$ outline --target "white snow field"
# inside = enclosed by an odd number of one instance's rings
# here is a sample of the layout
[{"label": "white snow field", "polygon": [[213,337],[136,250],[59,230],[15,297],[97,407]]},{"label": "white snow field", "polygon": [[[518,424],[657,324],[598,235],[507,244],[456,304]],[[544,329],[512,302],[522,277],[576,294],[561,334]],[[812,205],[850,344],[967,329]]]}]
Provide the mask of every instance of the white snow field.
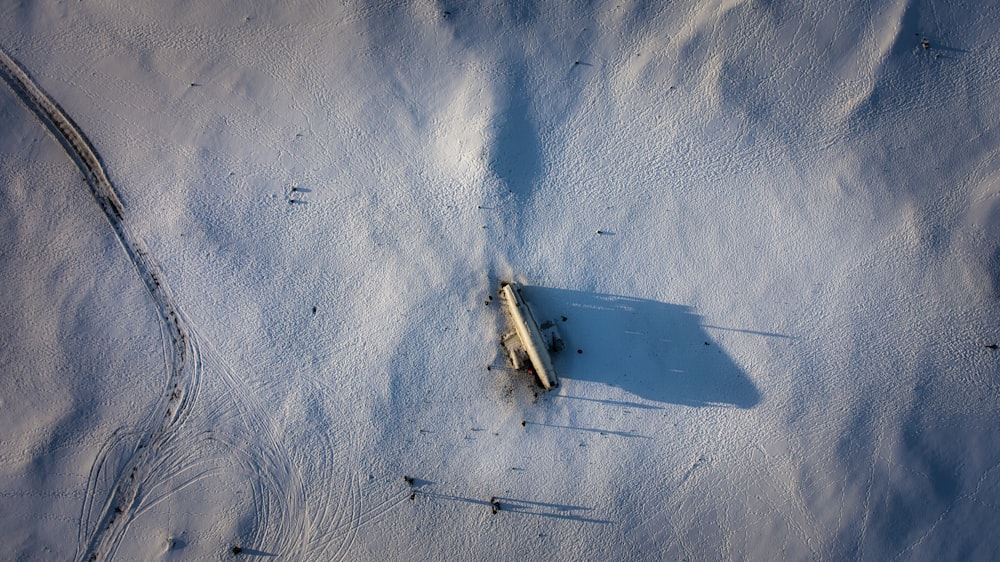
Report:
[{"label": "white snow field", "polygon": [[[1000,349],[1000,5],[953,0],[746,2],[147,2],[41,0],[0,5],[0,247],[0,560],[989,560],[1000,550]],[[552,357],[561,385],[547,393],[528,375],[507,369],[499,341],[505,328],[497,292],[502,281],[518,281],[539,320],[556,320],[567,348]]]}]

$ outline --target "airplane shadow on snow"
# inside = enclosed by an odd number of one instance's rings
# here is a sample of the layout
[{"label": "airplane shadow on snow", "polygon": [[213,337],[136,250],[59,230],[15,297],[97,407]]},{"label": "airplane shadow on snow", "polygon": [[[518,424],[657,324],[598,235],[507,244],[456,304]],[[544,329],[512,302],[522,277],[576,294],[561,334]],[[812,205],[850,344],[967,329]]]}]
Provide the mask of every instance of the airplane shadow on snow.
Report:
[{"label": "airplane shadow on snow", "polygon": [[[642,299],[524,285],[522,290],[540,322],[556,320],[566,348],[552,356],[559,378],[599,382],[617,387],[646,400],[690,406],[733,406],[746,409],[756,406],[761,400],[759,392],[747,375],[709,336],[701,319],[690,307]],[[753,334],[781,337],[786,336],[741,330]]]}]

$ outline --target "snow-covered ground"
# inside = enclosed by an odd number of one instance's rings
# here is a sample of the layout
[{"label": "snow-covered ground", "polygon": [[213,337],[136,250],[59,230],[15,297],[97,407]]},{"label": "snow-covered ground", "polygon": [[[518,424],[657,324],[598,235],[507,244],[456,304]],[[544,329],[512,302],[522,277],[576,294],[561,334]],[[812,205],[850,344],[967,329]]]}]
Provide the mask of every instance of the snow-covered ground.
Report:
[{"label": "snow-covered ground", "polygon": [[[77,125],[97,152],[125,210],[119,219],[95,198],[76,162],[6,79],[0,99],[0,559],[218,560],[223,559],[345,560],[990,559],[1000,548],[1000,441],[995,414],[1000,404],[1000,287],[1000,5],[957,2],[610,2],[606,3],[326,2],[68,2],[45,0],[0,6],[0,46]],[[505,326],[496,292],[502,280],[518,280],[539,317],[556,320],[568,347],[554,358],[562,385],[550,393],[505,367],[498,339]]]}]

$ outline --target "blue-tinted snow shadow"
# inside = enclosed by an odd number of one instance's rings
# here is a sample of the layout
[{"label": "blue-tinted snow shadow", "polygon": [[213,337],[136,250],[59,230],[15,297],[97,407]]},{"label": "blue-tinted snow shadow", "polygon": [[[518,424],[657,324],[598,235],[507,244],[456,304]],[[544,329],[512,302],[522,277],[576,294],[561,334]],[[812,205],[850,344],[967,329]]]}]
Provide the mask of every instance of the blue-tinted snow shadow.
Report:
[{"label": "blue-tinted snow shadow", "polygon": [[238,556],[245,558],[259,557],[266,558],[276,558],[278,555],[275,553],[268,552],[250,548],[242,548],[239,553],[234,552],[233,555]]},{"label": "blue-tinted snow shadow", "polygon": [[541,146],[538,129],[533,121],[534,117],[524,76],[515,76],[505,95],[503,110],[499,112],[495,122],[496,134],[490,150],[489,168],[504,184],[510,192],[518,196],[524,196],[530,194],[543,169]]},{"label": "blue-tinted snow shadow", "polygon": [[567,520],[585,523],[608,524],[613,523],[608,520],[594,518],[587,515],[595,508],[575,505],[533,501],[507,497],[494,497],[487,500],[428,491],[418,491],[417,496],[437,501],[441,500],[459,502],[481,506],[491,511],[495,514],[502,513],[537,516],[546,518]]},{"label": "blue-tinted snow shadow", "polygon": [[760,402],[761,397],[756,387],[746,374],[707,333],[699,316],[693,313],[690,307],[642,299],[531,286],[525,286],[522,291],[541,323],[548,318],[557,321],[566,348],[552,357],[559,378],[599,382],[620,388],[645,400],[691,406],[732,406],[751,409]]},{"label": "blue-tinted snow shadow", "polygon": [[987,262],[987,270],[991,279],[991,282],[995,298],[1000,299],[1000,246],[998,246],[990,257]]}]

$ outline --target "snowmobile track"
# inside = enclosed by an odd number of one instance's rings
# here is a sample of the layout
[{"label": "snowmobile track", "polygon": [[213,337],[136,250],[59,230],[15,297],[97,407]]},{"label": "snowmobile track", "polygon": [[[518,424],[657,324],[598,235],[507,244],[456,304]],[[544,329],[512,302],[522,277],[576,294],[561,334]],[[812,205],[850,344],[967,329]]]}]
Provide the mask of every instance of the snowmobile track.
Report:
[{"label": "snowmobile track", "polygon": [[[203,367],[199,338],[177,305],[160,268],[139,237],[132,232],[125,218],[125,209],[95,149],[80,129],[69,117],[4,50],[0,48],[0,75],[21,101],[52,134],[83,174],[92,194],[152,299],[160,316],[166,367],[164,389],[138,426],[117,431],[99,452],[91,467],[81,512],[76,555],[79,560],[91,561],[112,559],[131,522],[167,496],[211,474],[214,470],[201,458],[216,440],[202,431],[186,426],[201,389]],[[262,460],[244,451],[238,458],[249,480],[254,483],[258,540],[270,534],[283,554],[291,554],[299,546],[285,537],[300,537],[296,515],[301,512],[302,490],[291,494],[292,505],[287,505],[283,485],[295,471],[281,455],[271,434],[272,448]],[[238,387],[231,373],[225,373],[226,382],[231,388]],[[267,427],[258,418],[249,425]],[[260,413],[251,407],[247,412]]]},{"label": "snowmobile track", "polygon": [[[77,126],[53,100],[47,96],[7,53],[0,49],[0,71],[11,89],[49,130],[81,171],[92,193],[154,302],[161,317],[163,334],[169,342],[165,350],[168,374],[165,389],[139,426],[137,442],[126,453],[126,462],[108,467],[109,453],[120,446],[121,435],[116,435],[111,444],[103,449],[92,466],[81,519],[78,552],[80,559],[89,561],[112,557],[144,497],[143,489],[153,487],[151,467],[155,467],[178,436],[188,417],[199,390],[202,367],[197,339],[190,333],[158,266],[140,239],[128,228],[122,203],[93,147]],[[109,468],[116,471],[111,476],[113,483],[107,497],[100,506],[95,504],[99,481]]]}]

